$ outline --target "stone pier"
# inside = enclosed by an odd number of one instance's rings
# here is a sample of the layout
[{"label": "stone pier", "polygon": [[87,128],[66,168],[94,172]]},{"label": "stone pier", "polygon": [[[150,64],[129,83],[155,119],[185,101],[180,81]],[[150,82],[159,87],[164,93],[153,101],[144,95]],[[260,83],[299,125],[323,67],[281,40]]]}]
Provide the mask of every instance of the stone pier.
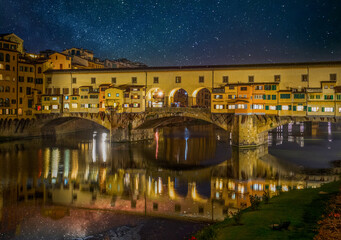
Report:
[{"label": "stone pier", "polygon": [[251,115],[236,115],[233,119],[231,133],[232,131],[232,143],[234,146],[243,147],[254,147],[266,143],[267,139],[267,131],[262,131],[262,128],[260,128],[260,124],[263,125],[265,124],[256,117],[257,116]]},{"label": "stone pier", "polygon": [[115,129],[111,131],[111,141],[114,142],[133,142],[137,141],[150,140],[154,139],[154,130],[152,129],[135,129],[122,128],[118,129]]}]

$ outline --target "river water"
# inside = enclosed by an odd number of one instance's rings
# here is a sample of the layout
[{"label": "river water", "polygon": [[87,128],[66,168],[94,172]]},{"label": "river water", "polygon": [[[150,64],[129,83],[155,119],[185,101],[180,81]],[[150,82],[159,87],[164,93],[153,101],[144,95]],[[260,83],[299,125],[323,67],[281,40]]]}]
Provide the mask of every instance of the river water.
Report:
[{"label": "river water", "polygon": [[211,221],[220,221],[238,209],[249,205],[248,194],[263,196],[263,192],[268,191],[272,197],[282,191],[312,187],[318,187],[321,183],[337,179],[337,168],[330,161],[340,160],[341,133],[340,126],[330,123],[322,123],[318,125],[296,123],[278,128],[269,134],[268,143],[256,148],[248,149],[239,149],[231,146],[227,134],[211,125],[171,127],[156,130],[154,141],[134,143],[110,143],[105,141],[108,133],[101,131],[91,131],[42,139],[34,139],[0,143],[0,238],[7,239],[115,239],[187,239],[195,232]]}]

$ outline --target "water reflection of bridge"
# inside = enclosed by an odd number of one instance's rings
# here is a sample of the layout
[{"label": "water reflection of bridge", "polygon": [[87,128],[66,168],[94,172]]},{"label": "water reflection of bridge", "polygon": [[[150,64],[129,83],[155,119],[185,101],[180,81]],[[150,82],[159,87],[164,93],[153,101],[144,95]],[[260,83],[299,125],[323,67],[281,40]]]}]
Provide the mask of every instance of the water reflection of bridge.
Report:
[{"label": "water reflection of bridge", "polygon": [[[70,207],[82,207],[96,209],[102,209],[168,217],[178,217],[193,218],[203,220],[221,220],[227,216],[229,211],[234,211],[244,204],[249,204],[248,195],[262,195],[264,190],[269,191],[271,195],[275,195],[282,191],[312,187],[316,187],[323,182],[336,180],[337,175],[319,176],[310,176],[300,173],[294,166],[290,167],[267,153],[267,145],[251,149],[233,149],[231,158],[217,165],[191,170],[170,170],[146,166],[141,160],[144,156],[137,151],[130,162],[122,161],[115,157],[110,160],[109,155],[106,160],[94,158],[92,154],[87,157],[81,155],[75,150],[65,149],[62,153],[59,149],[49,148],[38,152],[38,161],[30,163],[27,159],[13,164],[18,167],[10,170],[6,167],[6,162],[11,161],[11,154],[22,154],[20,149],[15,153],[3,152],[0,173],[0,180],[4,183],[1,192],[2,213],[11,206],[11,202],[22,201],[26,202],[42,200],[46,203],[61,204]],[[85,151],[91,149],[90,143],[81,143],[79,147]],[[1,218],[11,218],[11,214],[7,211]],[[129,155],[129,150],[121,149]]]}]

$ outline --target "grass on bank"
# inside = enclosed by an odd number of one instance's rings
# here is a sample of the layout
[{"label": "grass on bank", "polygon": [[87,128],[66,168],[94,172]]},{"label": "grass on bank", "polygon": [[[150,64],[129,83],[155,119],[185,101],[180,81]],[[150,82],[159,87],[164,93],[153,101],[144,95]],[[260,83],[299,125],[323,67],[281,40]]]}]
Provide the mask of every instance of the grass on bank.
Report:
[{"label": "grass on bank", "polygon": [[[233,239],[312,239],[316,235],[317,223],[326,209],[327,204],[330,198],[338,193],[341,181],[325,184],[320,188],[313,189],[295,190],[280,194],[280,196],[270,199],[269,204],[261,203],[259,210],[251,211],[250,208],[243,210],[241,221],[241,225],[236,225],[233,219],[227,219],[222,222],[210,226],[197,233],[197,239],[222,239],[224,240]],[[278,224],[287,221],[291,221],[288,230],[274,230],[269,226],[272,224]],[[324,191],[324,195],[319,193]]]}]

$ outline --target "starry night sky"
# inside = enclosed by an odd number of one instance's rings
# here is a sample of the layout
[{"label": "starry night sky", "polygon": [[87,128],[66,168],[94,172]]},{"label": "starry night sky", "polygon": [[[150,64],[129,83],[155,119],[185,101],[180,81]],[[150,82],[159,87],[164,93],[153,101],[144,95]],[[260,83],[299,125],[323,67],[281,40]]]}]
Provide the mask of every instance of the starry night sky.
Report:
[{"label": "starry night sky", "polygon": [[14,32],[25,41],[25,48],[31,52],[39,52],[40,50],[51,49],[58,51],[72,47],[82,47],[94,51],[95,56],[104,59],[127,58],[134,61],[139,61],[151,66],[233,64],[341,60],[341,0],[291,0],[287,1],[275,0],[219,0],[91,0],[31,0],[0,0],[0,33]]}]

